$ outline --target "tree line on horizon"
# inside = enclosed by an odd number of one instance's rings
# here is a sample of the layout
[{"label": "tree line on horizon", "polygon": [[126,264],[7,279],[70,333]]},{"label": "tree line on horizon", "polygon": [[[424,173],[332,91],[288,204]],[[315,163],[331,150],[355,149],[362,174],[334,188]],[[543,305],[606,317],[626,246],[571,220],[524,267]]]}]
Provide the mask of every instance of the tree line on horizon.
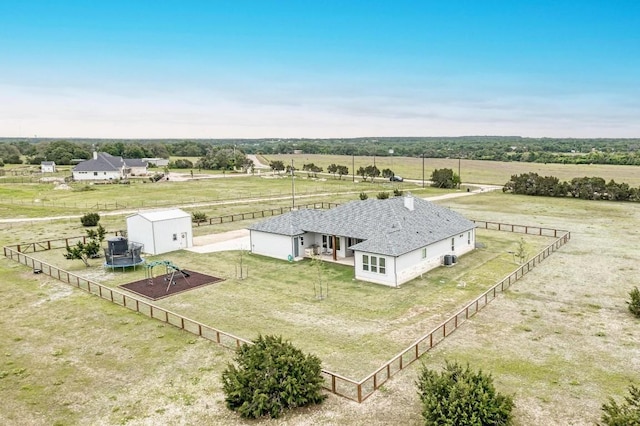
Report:
[{"label": "tree line on horizon", "polygon": [[458,158],[493,161],[510,161],[544,163],[640,165],[640,139],[614,139],[530,138],[502,136],[466,136],[462,137],[406,137],[326,139],[255,139],[165,140],[51,139],[0,138],[0,162],[8,164],[21,164],[24,157],[29,164],[38,164],[42,161],[54,161],[60,165],[71,164],[73,160],[88,159],[94,149],[125,158],[135,158],[206,157],[210,151],[222,148],[239,150],[245,154],[264,154],[268,155],[301,153],[310,154],[368,156],[392,156],[438,158]]}]

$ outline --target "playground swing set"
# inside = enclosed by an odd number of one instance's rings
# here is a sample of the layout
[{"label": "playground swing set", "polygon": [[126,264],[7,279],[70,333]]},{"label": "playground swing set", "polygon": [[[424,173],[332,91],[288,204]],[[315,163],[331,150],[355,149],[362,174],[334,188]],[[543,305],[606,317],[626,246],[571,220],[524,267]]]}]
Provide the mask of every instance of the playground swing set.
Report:
[{"label": "playground swing set", "polygon": [[166,292],[168,292],[171,285],[175,285],[176,284],[175,280],[176,274],[183,277],[188,285],[191,285],[187,279],[190,275],[189,273],[171,262],[171,261],[164,260],[162,261],[153,261],[146,264],[146,278],[149,286],[154,286],[154,278],[158,277],[161,275],[154,276],[153,271],[154,267],[159,266],[165,266],[164,280],[167,284]]}]

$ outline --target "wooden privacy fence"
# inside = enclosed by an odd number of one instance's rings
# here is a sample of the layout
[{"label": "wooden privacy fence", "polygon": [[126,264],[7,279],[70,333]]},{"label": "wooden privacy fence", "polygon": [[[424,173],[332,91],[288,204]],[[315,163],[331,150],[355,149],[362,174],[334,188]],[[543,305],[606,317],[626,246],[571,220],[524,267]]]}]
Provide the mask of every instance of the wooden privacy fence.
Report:
[{"label": "wooden privacy fence", "polygon": [[[239,213],[209,218],[202,222],[195,222],[197,226],[203,226],[226,223],[244,220],[266,217],[280,215],[294,210],[294,207],[290,206],[243,213]],[[296,206],[295,209],[330,209],[338,206],[340,204],[328,202],[316,202],[318,203],[313,203]]]},{"label": "wooden privacy fence", "polygon": [[[325,381],[324,386],[330,392],[360,403],[370,396],[395,374],[406,368],[443,340],[505,290],[570,240],[570,232],[556,229],[481,221],[474,221],[479,228],[533,235],[556,237],[554,241],[515,270],[439,325],[418,339],[375,371],[359,381],[322,369],[321,373]],[[138,298],[100,284],[33,258],[20,250],[26,248],[35,252],[38,248],[45,250],[53,248],[52,242],[63,241],[67,244],[69,239],[55,240],[4,247],[4,256],[32,268],[61,281],[75,286],[96,296],[179,328],[232,349],[250,341],[211,327]]]}]

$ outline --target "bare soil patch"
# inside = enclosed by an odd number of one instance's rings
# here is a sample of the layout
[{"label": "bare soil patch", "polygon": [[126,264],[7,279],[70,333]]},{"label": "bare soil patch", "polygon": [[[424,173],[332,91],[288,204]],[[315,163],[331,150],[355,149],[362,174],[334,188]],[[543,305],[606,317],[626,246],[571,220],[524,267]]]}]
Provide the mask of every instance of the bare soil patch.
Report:
[{"label": "bare soil patch", "polygon": [[122,285],[120,287],[149,299],[156,300],[187,291],[203,286],[220,282],[224,279],[192,271],[183,270],[184,274],[179,272],[172,274],[163,274],[152,279],[144,279]]}]

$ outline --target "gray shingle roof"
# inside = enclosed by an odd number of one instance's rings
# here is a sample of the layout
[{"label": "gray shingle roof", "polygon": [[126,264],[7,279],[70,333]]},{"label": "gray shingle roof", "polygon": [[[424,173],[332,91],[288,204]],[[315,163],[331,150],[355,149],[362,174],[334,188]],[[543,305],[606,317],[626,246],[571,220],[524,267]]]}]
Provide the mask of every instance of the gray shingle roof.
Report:
[{"label": "gray shingle roof", "polygon": [[317,220],[321,214],[326,212],[324,211],[308,209],[294,211],[270,218],[252,225],[247,229],[282,235],[292,236],[302,234],[307,231],[303,227]]},{"label": "gray shingle roof", "polygon": [[99,152],[96,159],[90,159],[82,162],[74,167],[73,171],[82,172],[93,172],[95,171],[99,172],[116,171],[121,170],[124,165],[124,160],[118,156],[113,156],[107,153]]},{"label": "gray shingle roof", "polygon": [[[253,225],[248,229],[291,236],[309,232],[349,237],[366,240],[351,247],[352,249],[385,255],[397,256],[473,229],[475,224],[457,213],[422,199],[406,196],[383,200],[371,199],[351,202],[327,211],[307,210],[294,211]],[[406,197],[413,199],[413,211],[404,206]]]},{"label": "gray shingle roof", "polygon": [[124,161],[127,167],[147,167],[147,161],[140,159],[124,159]]}]

